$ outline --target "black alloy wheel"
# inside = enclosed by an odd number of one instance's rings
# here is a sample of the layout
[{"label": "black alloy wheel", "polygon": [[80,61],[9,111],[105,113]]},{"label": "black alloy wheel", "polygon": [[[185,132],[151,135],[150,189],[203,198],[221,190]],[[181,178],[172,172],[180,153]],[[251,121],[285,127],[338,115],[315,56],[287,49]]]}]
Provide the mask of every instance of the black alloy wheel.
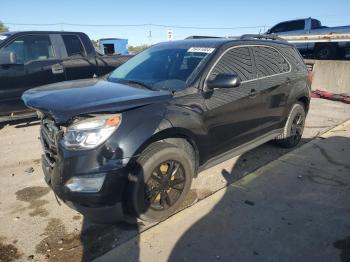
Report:
[{"label": "black alloy wheel", "polygon": [[158,165],[153,171],[150,177],[146,183],[145,192],[145,199],[149,204],[151,209],[158,210],[165,210],[169,208],[175,204],[178,200],[185,187],[186,179],[183,166],[177,161],[173,160],[169,160]]},{"label": "black alloy wheel", "polygon": [[290,139],[291,139],[293,144],[298,144],[301,139],[303,133],[304,127],[304,123],[305,121],[304,116],[302,113],[298,113],[294,118],[292,122],[290,133]]},{"label": "black alloy wheel", "polygon": [[300,101],[292,106],[292,108],[289,114],[282,134],[275,139],[276,143],[282,147],[287,148],[291,148],[296,146],[301,140],[303,133],[305,124],[306,112],[305,107]]},{"label": "black alloy wheel", "polygon": [[129,216],[133,216],[147,222],[154,222],[161,221],[178,211],[186,197],[191,187],[192,179],[195,173],[195,164],[193,152],[190,147],[183,147],[173,144],[165,142],[155,142],[147,147],[140,155],[132,170],[132,176],[129,183],[125,200],[125,205]]}]

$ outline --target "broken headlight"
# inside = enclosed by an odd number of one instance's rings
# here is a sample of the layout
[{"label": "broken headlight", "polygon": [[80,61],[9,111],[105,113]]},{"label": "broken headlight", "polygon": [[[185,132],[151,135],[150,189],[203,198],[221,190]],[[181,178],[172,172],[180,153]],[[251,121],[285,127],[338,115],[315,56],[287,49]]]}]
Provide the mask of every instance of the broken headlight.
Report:
[{"label": "broken headlight", "polygon": [[64,135],[63,140],[63,144],[65,148],[70,149],[78,150],[91,149],[95,148],[105,142],[119,126],[122,119],[120,114],[108,115],[99,116],[79,121],[75,123],[68,127]]}]

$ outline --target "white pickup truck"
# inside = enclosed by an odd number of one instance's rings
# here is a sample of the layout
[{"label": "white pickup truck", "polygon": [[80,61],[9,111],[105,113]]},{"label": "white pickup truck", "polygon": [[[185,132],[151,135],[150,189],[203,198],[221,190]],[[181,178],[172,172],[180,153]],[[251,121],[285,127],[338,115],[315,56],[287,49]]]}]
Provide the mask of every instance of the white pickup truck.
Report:
[{"label": "white pickup truck", "polygon": [[350,48],[350,26],[329,27],[323,26],[319,20],[312,18],[308,18],[304,19],[301,19],[281,22],[274,26],[265,33],[268,34],[275,34],[289,42],[294,43],[299,50],[304,55],[311,55],[317,59],[327,59],[344,58],[348,49]]}]

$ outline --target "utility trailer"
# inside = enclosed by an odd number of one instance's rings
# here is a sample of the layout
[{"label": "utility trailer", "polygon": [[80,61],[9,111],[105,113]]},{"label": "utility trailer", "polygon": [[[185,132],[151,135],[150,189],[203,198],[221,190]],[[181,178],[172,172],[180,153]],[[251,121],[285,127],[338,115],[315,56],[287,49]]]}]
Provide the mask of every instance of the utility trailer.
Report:
[{"label": "utility trailer", "polygon": [[328,33],[326,34],[292,35],[280,35],[279,37],[287,41],[296,45],[302,55],[307,56],[312,56],[317,59],[341,59],[345,57],[348,49],[350,48],[350,33]]},{"label": "utility trailer", "polygon": [[341,59],[345,57],[348,49],[350,48],[350,26],[345,26],[331,27],[323,26],[319,20],[312,18],[308,18],[304,19],[300,19],[281,22],[274,26],[265,33],[267,34],[276,35],[286,40],[291,43],[294,43],[304,57],[311,57],[317,59]]}]

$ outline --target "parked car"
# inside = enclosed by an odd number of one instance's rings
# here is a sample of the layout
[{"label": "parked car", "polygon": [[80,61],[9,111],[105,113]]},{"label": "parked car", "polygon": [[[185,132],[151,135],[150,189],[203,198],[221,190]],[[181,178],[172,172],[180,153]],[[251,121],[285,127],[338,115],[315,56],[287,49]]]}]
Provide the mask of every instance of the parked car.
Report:
[{"label": "parked car", "polygon": [[158,221],[166,218],[178,209],[190,189],[192,179],[199,171],[272,140],[285,147],[295,147],[301,139],[310,99],[310,84],[307,79],[307,70],[302,58],[294,46],[283,41],[257,39],[253,36],[245,36],[237,40],[227,38],[183,40],[157,44],[137,55],[116,69],[104,80],[93,79],[65,82],[33,89],[26,91],[22,97],[27,106],[38,111],[42,118],[41,139],[44,150],[42,161],[46,181],[59,198],[92,220],[103,223],[116,221],[128,217],[138,218],[147,221]]},{"label": "parked car", "polygon": [[319,20],[312,18],[305,18],[307,19],[302,19],[280,22],[267,31],[267,34],[276,34],[281,37],[286,39],[291,42],[295,43],[300,52],[304,55],[313,55],[314,58],[319,59],[325,59],[344,58],[346,54],[347,49],[350,48],[350,26],[345,26],[331,27],[323,26]]},{"label": "parked car", "polygon": [[22,114],[26,108],[20,98],[25,90],[38,86],[68,80],[88,78],[105,75],[130,58],[130,56],[104,56],[96,53],[94,48],[90,40],[86,34],[77,32],[41,32],[35,31],[31,32],[12,32],[0,34],[0,122],[32,116],[33,113]]}]

